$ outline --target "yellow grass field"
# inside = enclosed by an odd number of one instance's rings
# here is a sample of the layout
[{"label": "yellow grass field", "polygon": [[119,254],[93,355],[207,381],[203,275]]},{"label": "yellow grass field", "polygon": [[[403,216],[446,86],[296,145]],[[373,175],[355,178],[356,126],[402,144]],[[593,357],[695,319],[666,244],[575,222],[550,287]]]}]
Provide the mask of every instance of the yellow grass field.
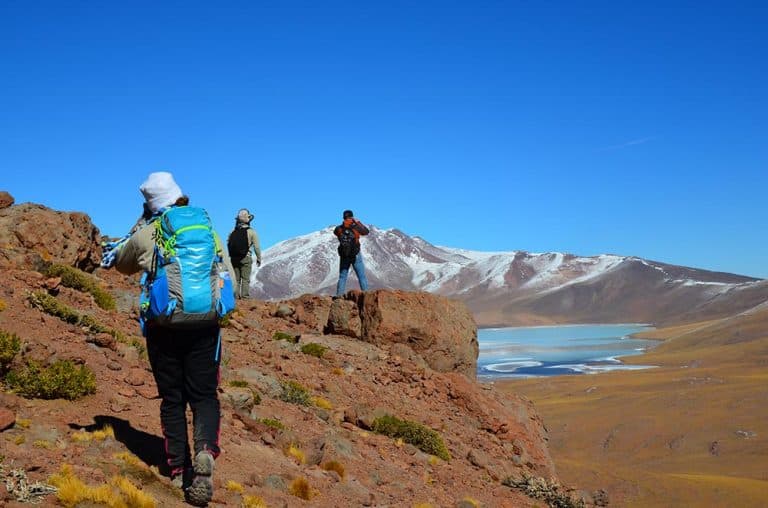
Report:
[{"label": "yellow grass field", "polygon": [[496,382],[500,389],[525,395],[534,401],[550,432],[550,449],[559,474],[564,483],[586,490],[606,489],[611,506],[649,507],[653,506],[684,507],[768,507],[768,310],[731,318],[657,330],[644,334],[645,338],[667,339],[649,354],[627,358],[625,362],[660,365],[656,369]]}]

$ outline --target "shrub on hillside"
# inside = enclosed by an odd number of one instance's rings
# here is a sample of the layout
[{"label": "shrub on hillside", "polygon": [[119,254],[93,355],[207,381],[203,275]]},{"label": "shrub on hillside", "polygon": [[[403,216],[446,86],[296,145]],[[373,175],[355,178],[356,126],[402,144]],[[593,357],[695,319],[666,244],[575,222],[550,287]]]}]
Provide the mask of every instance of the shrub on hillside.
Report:
[{"label": "shrub on hillside", "polygon": [[76,268],[69,266],[57,264],[51,264],[45,271],[45,275],[52,277],[60,277],[62,285],[83,292],[91,294],[94,298],[95,303],[101,308],[105,310],[115,310],[116,306],[114,298],[105,290],[98,285],[97,281],[87,274]]},{"label": "shrub on hillside", "polygon": [[7,306],[6,302],[2,299],[0,299],[0,312],[2,312]]},{"label": "shrub on hillside", "polygon": [[305,354],[319,358],[322,358],[328,348],[320,344],[316,343],[308,343],[301,346],[301,352]]},{"label": "shrub on hillside", "polygon": [[94,373],[85,365],[77,366],[69,360],[59,360],[48,366],[44,366],[37,362],[31,361],[22,367],[10,371],[6,377],[6,382],[11,390],[26,398],[56,399],[63,398],[71,401],[95,392],[96,388],[96,381]]},{"label": "shrub on hillside", "polygon": [[311,396],[308,390],[298,382],[290,380],[281,384],[283,391],[280,398],[285,402],[306,406],[311,405]]},{"label": "shrub on hillside", "polygon": [[450,460],[450,454],[440,434],[434,430],[419,423],[406,420],[402,420],[392,415],[385,415],[374,420],[372,428],[374,432],[394,438],[399,438],[406,442],[415,446],[426,453],[434,455],[444,460]]},{"label": "shrub on hillside", "polygon": [[272,418],[261,418],[257,420],[267,426],[278,430],[282,430],[286,428],[284,424],[279,420]]},{"label": "shrub on hillside", "polygon": [[45,313],[56,317],[70,324],[78,324],[81,318],[79,314],[69,307],[61,303],[54,297],[43,291],[34,291],[29,296],[29,300],[33,307],[37,308]]},{"label": "shrub on hillside", "polygon": [[7,367],[13,360],[20,350],[21,346],[21,339],[15,334],[3,331],[0,331],[0,373],[4,372]]},{"label": "shrub on hillside", "polygon": [[290,343],[294,344],[298,343],[299,337],[295,335],[280,331],[276,331],[273,335],[273,340],[284,340]]},{"label": "shrub on hillside", "polygon": [[37,308],[43,312],[58,318],[68,323],[84,327],[95,333],[107,333],[113,336],[117,341],[133,347],[137,350],[142,358],[146,358],[146,349],[142,341],[135,337],[127,337],[121,332],[103,325],[90,315],[84,314],[82,315],[70,307],[60,302],[54,297],[43,291],[37,291],[29,294],[29,300],[33,307]]}]

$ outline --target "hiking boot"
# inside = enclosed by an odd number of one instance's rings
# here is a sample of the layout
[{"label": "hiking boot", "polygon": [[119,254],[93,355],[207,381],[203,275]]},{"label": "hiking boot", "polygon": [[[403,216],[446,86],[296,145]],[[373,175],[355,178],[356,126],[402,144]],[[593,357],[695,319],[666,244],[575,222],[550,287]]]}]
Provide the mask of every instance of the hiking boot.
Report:
[{"label": "hiking boot", "polygon": [[197,506],[206,506],[213,496],[213,488],[212,477],[214,465],[214,457],[208,450],[202,450],[196,455],[193,466],[194,474],[191,486],[186,490],[187,501],[191,504]]}]

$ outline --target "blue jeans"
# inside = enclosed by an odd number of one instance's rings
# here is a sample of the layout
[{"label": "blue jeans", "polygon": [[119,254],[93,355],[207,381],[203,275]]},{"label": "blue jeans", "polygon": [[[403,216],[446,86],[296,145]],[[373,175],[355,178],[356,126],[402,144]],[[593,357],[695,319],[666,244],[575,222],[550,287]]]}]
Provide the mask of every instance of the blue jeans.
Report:
[{"label": "blue jeans", "polygon": [[365,273],[365,269],[362,254],[358,253],[354,259],[348,259],[340,258],[339,279],[337,284],[336,295],[341,296],[345,293],[346,283],[350,266],[352,266],[356,274],[362,291],[366,291],[368,288],[368,282]]}]

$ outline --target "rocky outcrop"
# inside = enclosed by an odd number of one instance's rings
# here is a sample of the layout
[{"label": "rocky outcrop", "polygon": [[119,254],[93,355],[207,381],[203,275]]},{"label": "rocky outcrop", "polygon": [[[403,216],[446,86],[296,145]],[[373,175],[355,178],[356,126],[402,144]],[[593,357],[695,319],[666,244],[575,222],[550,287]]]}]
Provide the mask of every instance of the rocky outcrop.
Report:
[{"label": "rocky outcrop", "polygon": [[362,339],[377,345],[392,343],[406,344],[423,358],[432,369],[441,372],[459,372],[471,378],[475,377],[478,352],[477,327],[471,314],[464,303],[424,292],[413,292],[379,290],[363,293],[350,292],[347,297],[355,301],[359,310],[362,327]]},{"label": "rocky outcrop", "polygon": [[76,267],[85,271],[91,272],[98,266],[100,259],[100,233],[86,214],[75,212],[59,212],[41,205],[25,203],[0,209],[0,266],[9,267],[34,267],[41,262],[54,262]]},{"label": "rocky outcrop", "polygon": [[12,195],[5,191],[0,191],[0,209],[8,208],[13,205],[15,201]]},{"label": "rocky outcrop", "polygon": [[[459,372],[474,380],[478,353],[477,328],[471,313],[462,302],[423,292],[411,292],[395,290],[377,290],[366,292],[351,291],[342,298],[321,297],[305,295],[297,299],[281,303],[272,315],[276,316],[281,307],[290,308],[291,312],[282,316],[293,323],[308,325],[311,331],[345,336],[362,340],[375,345],[392,348],[396,345],[399,352],[407,348],[423,359],[429,367],[438,372]],[[326,325],[317,327],[324,317]]]}]

